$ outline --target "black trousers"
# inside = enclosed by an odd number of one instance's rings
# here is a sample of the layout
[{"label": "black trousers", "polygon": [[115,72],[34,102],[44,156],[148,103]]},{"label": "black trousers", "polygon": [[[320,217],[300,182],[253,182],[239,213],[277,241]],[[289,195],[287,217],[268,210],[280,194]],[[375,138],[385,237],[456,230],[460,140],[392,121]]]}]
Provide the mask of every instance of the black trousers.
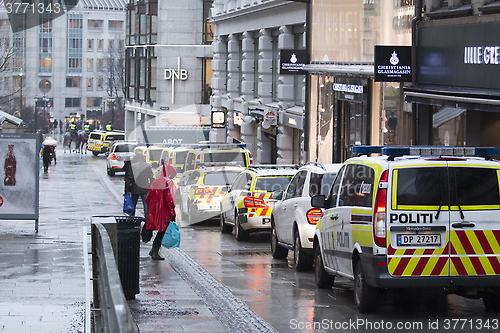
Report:
[{"label": "black trousers", "polygon": [[166,232],[158,231],[153,241],[153,248],[160,248],[163,237],[165,233]]}]

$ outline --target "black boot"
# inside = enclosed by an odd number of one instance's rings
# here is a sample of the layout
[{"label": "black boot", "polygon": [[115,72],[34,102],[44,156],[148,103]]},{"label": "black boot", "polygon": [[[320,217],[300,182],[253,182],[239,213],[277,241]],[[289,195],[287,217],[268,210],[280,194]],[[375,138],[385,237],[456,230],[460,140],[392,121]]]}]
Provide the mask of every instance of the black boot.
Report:
[{"label": "black boot", "polygon": [[152,260],[163,260],[166,258],[161,257],[159,253],[159,247],[153,247],[150,252],[150,257],[151,255]]}]

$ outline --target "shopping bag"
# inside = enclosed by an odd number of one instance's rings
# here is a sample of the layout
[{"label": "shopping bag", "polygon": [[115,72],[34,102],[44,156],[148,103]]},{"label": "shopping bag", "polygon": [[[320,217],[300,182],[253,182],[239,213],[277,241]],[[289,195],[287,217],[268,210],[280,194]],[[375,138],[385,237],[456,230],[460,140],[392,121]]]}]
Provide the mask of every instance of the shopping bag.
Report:
[{"label": "shopping bag", "polygon": [[141,237],[144,243],[148,243],[151,239],[153,235],[153,230],[150,230],[146,228],[146,223],[144,223],[144,224],[141,231]]},{"label": "shopping bag", "polygon": [[123,212],[132,216],[136,215],[135,214],[135,209],[131,196],[129,192],[126,192],[124,195],[124,199]]},{"label": "shopping bag", "polygon": [[169,248],[174,247],[179,247],[180,245],[180,231],[178,226],[176,222],[172,221],[169,224],[162,240],[162,245]]}]

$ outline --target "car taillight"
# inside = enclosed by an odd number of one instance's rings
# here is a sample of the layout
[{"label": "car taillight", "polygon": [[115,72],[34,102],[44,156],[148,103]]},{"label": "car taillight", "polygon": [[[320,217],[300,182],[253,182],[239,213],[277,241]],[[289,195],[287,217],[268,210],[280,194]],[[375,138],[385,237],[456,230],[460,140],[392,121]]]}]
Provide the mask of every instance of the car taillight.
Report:
[{"label": "car taillight", "polygon": [[377,246],[384,247],[386,246],[386,210],[388,178],[388,172],[386,169],[382,174],[379,183],[376,196],[374,208],[373,229],[373,234],[375,243]]},{"label": "car taillight", "polygon": [[116,155],[113,153],[112,155],[111,153],[110,159],[115,160],[116,159]]},{"label": "car taillight", "polygon": [[247,208],[264,208],[267,206],[264,200],[259,198],[251,197],[245,197],[244,200],[244,206]]},{"label": "car taillight", "polygon": [[213,194],[215,193],[213,189],[207,188],[197,188],[195,191],[195,195],[209,194]]},{"label": "car taillight", "polygon": [[320,220],[322,218],[323,214],[322,210],[318,208],[313,208],[308,211],[307,210],[306,216],[308,223],[312,225],[316,225]]}]

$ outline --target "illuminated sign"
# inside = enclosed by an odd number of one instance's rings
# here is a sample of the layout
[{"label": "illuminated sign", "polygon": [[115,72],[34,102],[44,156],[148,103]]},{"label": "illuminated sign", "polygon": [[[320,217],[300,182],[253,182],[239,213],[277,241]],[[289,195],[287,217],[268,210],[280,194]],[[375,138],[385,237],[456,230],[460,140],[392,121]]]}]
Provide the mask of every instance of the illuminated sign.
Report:
[{"label": "illuminated sign", "polygon": [[211,116],[211,124],[212,128],[225,128],[226,118],[226,112],[222,111],[212,111]]},{"label": "illuminated sign", "polygon": [[347,93],[352,93],[363,94],[363,87],[362,85],[358,85],[341,83],[333,83],[333,90],[335,91]]},{"label": "illuminated sign", "polygon": [[301,75],[305,74],[302,68],[306,65],[307,59],[307,50],[288,50],[282,49],[280,53],[280,75]]}]

